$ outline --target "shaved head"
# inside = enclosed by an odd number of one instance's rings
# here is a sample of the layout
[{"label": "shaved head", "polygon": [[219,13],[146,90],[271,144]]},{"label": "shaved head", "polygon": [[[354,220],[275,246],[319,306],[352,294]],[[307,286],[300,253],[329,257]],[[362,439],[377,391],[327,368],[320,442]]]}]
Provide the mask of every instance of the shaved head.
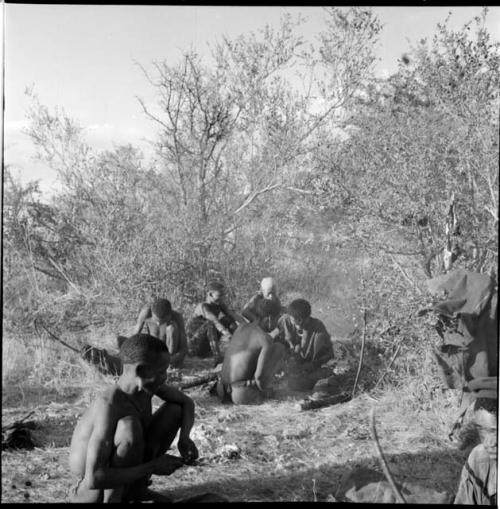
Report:
[{"label": "shaved head", "polygon": [[263,293],[267,293],[273,289],[275,289],[275,283],[273,278],[271,277],[266,277],[262,279],[261,284],[261,289]]}]

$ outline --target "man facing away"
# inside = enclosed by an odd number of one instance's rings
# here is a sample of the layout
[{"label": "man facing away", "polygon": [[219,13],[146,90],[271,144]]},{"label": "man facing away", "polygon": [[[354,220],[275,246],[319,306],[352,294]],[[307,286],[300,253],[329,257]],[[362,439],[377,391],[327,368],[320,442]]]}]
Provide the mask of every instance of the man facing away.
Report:
[{"label": "man facing away", "polygon": [[[165,384],[170,357],[165,343],[147,334],[137,334],[127,338],[119,337],[119,354],[123,367],[123,372],[115,385],[107,388],[89,407],[76,425],[71,442],[69,459],[70,471],[79,479],[70,496],[70,501],[94,503],[111,502],[125,502],[143,500],[170,501],[170,499],[148,489],[149,479],[152,475],[170,475],[184,463],[192,463],[198,456],[198,451],[190,436],[194,420],[194,403],[190,398],[178,390]],[[165,454],[179,431],[178,448],[181,458]],[[152,409],[153,394],[165,402],[153,414]]]},{"label": "man facing away", "polygon": [[184,359],[187,353],[187,341],[183,317],[182,314],[172,309],[169,299],[159,298],[153,301],[151,305],[147,305],[142,308],[139,314],[133,333],[137,334],[144,330],[149,334],[159,339],[165,343],[170,354],[170,367],[174,368],[178,368],[182,367]]},{"label": "man facing away", "polygon": [[190,355],[203,358],[213,356],[217,365],[223,358],[220,345],[222,339],[227,344],[238,323],[244,323],[244,319],[229,309],[224,301],[224,287],[221,283],[213,282],[208,285],[206,297],[205,301],[197,305],[192,316],[187,325],[188,333],[188,350]]},{"label": "man facing away", "polygon": [[281,308],[275,301],[264,299],[258,302],[256,308],[256,317],[253,322],[242,325],[235,331],[225,352],[220,379],[217,384],[217,393],[222,402],[231,401],[235,404],[257,404],[263,402],[273,376],[281,369],[285,353],[285,347],[280,343],[275,343],[268,333],[275,328],[277,319]]}]

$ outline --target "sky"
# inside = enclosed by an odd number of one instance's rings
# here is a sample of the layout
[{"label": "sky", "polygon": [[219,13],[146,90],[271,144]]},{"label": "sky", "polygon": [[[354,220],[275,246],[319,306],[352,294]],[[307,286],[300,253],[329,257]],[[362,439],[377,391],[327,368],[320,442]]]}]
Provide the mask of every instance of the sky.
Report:
[{"label": "sky", "polygon": [[[322,7],[174,6],[3,4],[5,68],[4,97],[5,101],[3,160],[23,182],[39,179],[43,193],[51,193],[57,186],[55,173],[34,159],[34,148],[22,130],[27,126],[26,113],[29,101],[24,91],[32,86],[42,103],[50,108],[58,106],[86,129],[86,141],[97,150],[113,148],[114,144],[131,143],[147,151],[149,145],[144,140],[154,138],[153,126],[142,112],[136,96],[142,97],[148,102],[154,100],[153,90],[138,67],[137,62],[148,68],[153,60],[176,64],[183,50],[193,47],[203,54],[208,51],[207,43],[213,43],[224,34],[231,37],[257,30],[267,23],[277,25],[282,14],[288,12],[294,16],[300,12],[309,19],[303,30],[303,37],[312,40],[322,27]],[[423,37],[431,38],[440,22],[451,12],[451,26],[457,29],[481,12],[481,7],[372,7],[384,26],[376,49],[378,58],[377,71],[382,76],[396,71],[398,58]],[[500,7],[491,6],[487,27],[495,40],[500,40]]]}]

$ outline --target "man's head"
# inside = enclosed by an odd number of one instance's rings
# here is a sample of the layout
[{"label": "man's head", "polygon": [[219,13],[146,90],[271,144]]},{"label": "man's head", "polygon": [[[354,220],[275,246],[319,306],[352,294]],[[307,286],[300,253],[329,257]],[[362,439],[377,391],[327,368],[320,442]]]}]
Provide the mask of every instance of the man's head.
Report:
[{"label": "man's head", "polygon": [[259,325],[265,332],[269,332],[273,330],[276,326],[280,311],[280,305],[276,301],[272,300],[264,299],[257,302],[255,313],[256,313]]},{"label": "man's head", "polygon": [[138,384],[141,388],[153,393],[167,379],[166,372],[170,360],[170,356],[166,345],[160,340],[148,334],[139,333],[128,338],[120,336],[118,338],[119,353],[118,354],[123,364],[123,372],[125,376],[137,378]]},{"label": "man's head", "polygon": [[296,299],[290,303],[287,309],[288,313],[291,318],[293,323],[298,327],[302,327],[311,314],[311,308],[310,304],[307,300],[303,299]]},{"label": "man's head", "polygon": [[172,309],[170,301],[166,299],[162,298],[158,298],[153,301],[151,305],[151,309],[152,317],[159,323],[163,323],[168,321],[171,316]]},{"label": "man's head", "polygon": [[474,420],[479,432],[482,444],[492,460],[496,460],[497,456],[497,444],[498,440],[497,431],[498,404],[497,399],[483,397],[478,397],[474,405]]},{"label": "man's head", "polygon": [[263,296],[267,299],[271,299],[276,293],[276,286],[274,281],[272,277],[266,277],[262,279],[261,284],[261,291]]},{"label": "man's head", "polygon": [[207,285],[207,301],[214,303],[218,303],[222,301],[224,296],[224,289],[225,291],[224,285],[218,282],[212,282]]}]

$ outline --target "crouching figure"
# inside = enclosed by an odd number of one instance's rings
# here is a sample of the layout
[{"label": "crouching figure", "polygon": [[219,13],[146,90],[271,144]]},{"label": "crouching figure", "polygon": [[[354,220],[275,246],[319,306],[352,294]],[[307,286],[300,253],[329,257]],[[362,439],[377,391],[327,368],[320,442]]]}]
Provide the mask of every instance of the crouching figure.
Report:
[{"label": "crouching figure", "polygon": [[273,377],[283,366],[283,361],[285,354],[285,348],[283,344],[274,342],[268,332],[275,328],[280,311],[280,306],[273,300],[262,300],[257,303],[256,311],[257,317],[253,322],[242,325],[236,329],[225,352],[220,379],[217,385],[217,394],[223,402],[232,402],[236,404],[258,404],[263,402],[268,394],[268,390]]},{"label": "crouching figure", "polygon": [[[190,398],[178,390],[165,384],[170,357],[165,343],[147,334],[136,334],[128,338],[119,337],[119,354],[123,367],[122,373],[115,385],[107,388],[90,406],[77,423],[72,437],[69,460],[70,470],[78,479],[70,495],[70,501],[94,503],[151,500],[168,502],[169,498],[148,489],[151,475],[170,475],[184,464],[193,462],[198,456],[197,448],[189,436],[194,422],[194,403]],[[178,448],[181,457],[165,454],[179,431]],[[152,409],[153,394],[165,402],[153,414]]]}]

